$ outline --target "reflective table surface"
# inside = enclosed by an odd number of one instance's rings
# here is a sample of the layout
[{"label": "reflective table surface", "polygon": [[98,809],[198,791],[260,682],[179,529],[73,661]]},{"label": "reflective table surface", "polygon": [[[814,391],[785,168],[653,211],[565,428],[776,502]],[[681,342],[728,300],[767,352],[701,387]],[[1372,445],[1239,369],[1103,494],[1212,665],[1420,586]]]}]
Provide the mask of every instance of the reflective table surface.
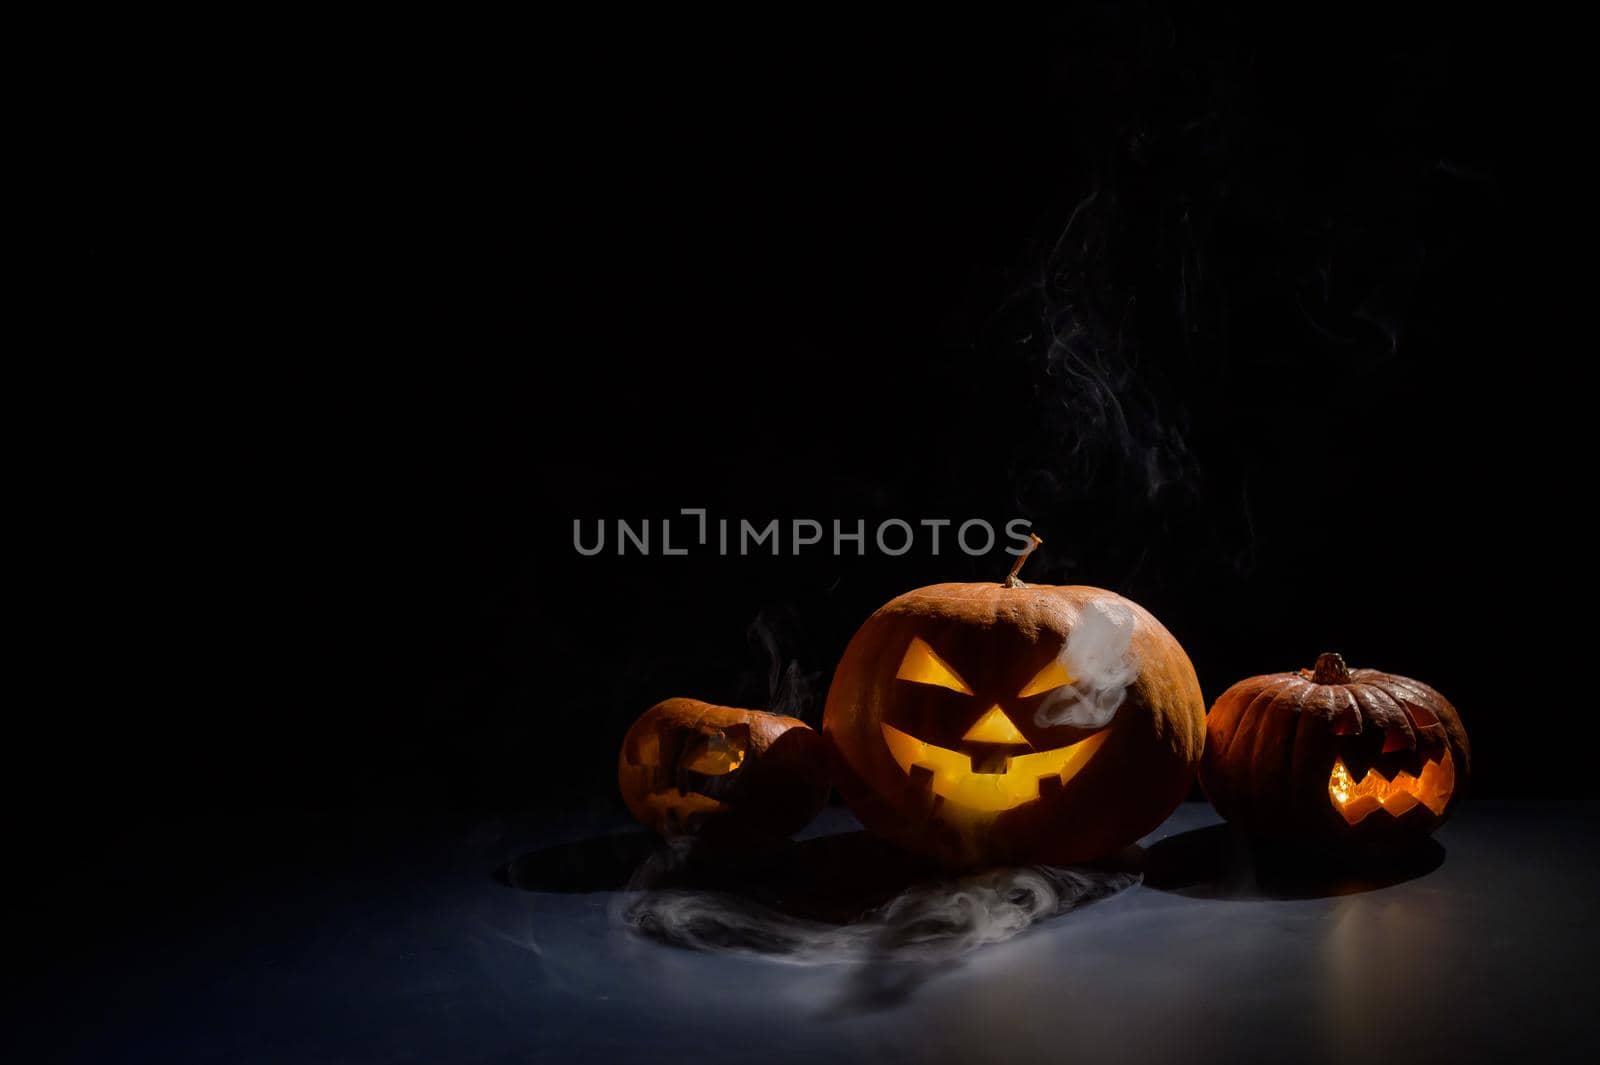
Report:
[{"label": "reflective table surface", "polygon": [[[71,933],[37,977],[18,981],[8,1039],[31,1060],[189,1062],[865,1061],[1370,1062],[1593,1060],[1597,1044],[1595,951],[1600,942],[1600,803],[1468,803],[1439,834],[1439,846],[1394,868],[1348,876],[1273,867],[1199,803],[1186,803],[1127,860],[1142,868],[1142,881],[976,943],[946,938],[917,954],[916,937],[830,954],[853,906],[884,902],[904,885],[843,809],[831,806],[803,838],[757,869],[669,879],[673,898],[738,906],[759,895],[758,913],[781,912],[788,939],[739,938],[724,949],[690,950],[639,932],[623,887],[660,850],[651,838],[613,818],[305,817],[150,824],[84,861],[56,903],[73,915]],[[824,948],[798,955],[795,939],[822,935]],[[959,911],[972,885],[943,883]]]}]

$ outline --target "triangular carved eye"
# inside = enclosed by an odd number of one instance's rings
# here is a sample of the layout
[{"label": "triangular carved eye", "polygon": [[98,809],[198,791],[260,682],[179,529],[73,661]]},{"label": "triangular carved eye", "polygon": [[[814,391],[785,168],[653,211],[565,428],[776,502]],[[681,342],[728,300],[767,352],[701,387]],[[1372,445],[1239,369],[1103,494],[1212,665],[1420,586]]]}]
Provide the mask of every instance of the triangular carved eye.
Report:
[{"label": "triangular carved eye", "polygon": [[916,683],[933,685],[970,695],[974,693],[970,688],[949,665],[942,660],[924,640],[914,637],[897,671],[896,678]]},{"label": "triangular carved eye", "polygon": [[1384,745],[1381,753],[1390,753],[1402,750],[1415,749],[1415,741],[1405,730],[1397,728],[1386,729]]},{"label": "triangular carved eye", "polygon": [[1074,683],[1074,679],[1059,659],[1053,659],[1022,690],[1018,697],[1023,698],[1042,693]]},{"label": "triangular carved eye", "polygon": [[1413,702],[1407,702],[1402,704],[1415,727],[1424,728],[1438,725],[1439,719],[1431,710],[1424,706]]}]

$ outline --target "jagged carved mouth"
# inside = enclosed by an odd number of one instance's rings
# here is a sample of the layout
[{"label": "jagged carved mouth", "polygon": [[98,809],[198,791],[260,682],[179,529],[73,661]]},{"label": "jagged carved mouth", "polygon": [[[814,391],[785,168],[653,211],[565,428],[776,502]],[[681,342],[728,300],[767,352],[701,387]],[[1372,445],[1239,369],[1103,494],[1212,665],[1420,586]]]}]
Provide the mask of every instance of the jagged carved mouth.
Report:
[{"label": "jagged carved mouth", "polygon": [[1425,806],[1436,816],[1442,815],[1453,791],[1455,778],[1453,761],[1447,749],[1440,760],[1428,762],[1418,777],[1402,770],[1390,779],[1370,768],[1358,783],[1342,761],[1336,759],[1329,781],[1329,794],[1335,808],[1349,825],[1355,825],[1380,809],[1391,816],[1398,818],[1419,804]]},{"label": "jagged carved mouth", "polygon": [[886,723],[880,723],[885,742],[896,763],[914,780],[927,781],[933,795],[946,802],[979,811],[1000,812],[1030,803],[1061,788],[1082,770],[1110,733],[1107,729],[1068,746],[1005,757],[1003,772],[974,772],[972,756],[925,742]]},{"label": "jagged carved mouth", "polygon": [[751,745],[748,727],[741,725],[702,733],[687,733],[678,729],[666,734],[649,734],[640,741],[637,748],[624,752],[629,764],[639,766],[650,774],[651,788],[644,800],[648,806],[665,810],[671,818],[721,810],[728,800],[735,797],[742,783],[740,772],[746,761]]}]

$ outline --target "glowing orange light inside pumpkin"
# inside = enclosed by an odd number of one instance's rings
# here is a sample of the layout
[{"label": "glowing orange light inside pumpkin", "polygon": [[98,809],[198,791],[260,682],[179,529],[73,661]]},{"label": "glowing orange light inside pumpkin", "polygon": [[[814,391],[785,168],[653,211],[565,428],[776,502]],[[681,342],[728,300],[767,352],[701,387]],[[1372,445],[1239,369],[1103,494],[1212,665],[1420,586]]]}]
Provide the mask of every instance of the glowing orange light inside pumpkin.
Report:
[{"label": "glowing orange light inside pumpkin", "polygon": [[969,742],[990,743],[1005,745],[1030,746],[1025,738],[999,706],[995,704],[963,735],[962,739]]},{"label": "glowing orange light inside pumpkin", "polygon": [[932,773],[932,793],[958,806],[985,812],[1001,812],[1039,799],[1041,780],[1057,779],[1064,785],[1083,768],[1109,735],[1108,729],[1065,747],[1008,757],[1004,771],[997,773],[976,773],[968,755],[924,742],[886,723],[880,725],[887,746],[896,763],[909,775],[915,766]]},{"label": "glowing orange light inside pumpkin", "polygon": [[1053,690],[1060,687],[1074,683],[1075,679],[1058,658],[1053,660],[1041,670],[1019,694],[1018,698],[1025,698]]},{"label": "glowing orange light inside pumpkin", "polygon": [[1439,761],[1427,763],[1419,777],[1403,771],[1390,780],[1370,768],[1358,784],[1341,760],[1336,760],[1330,777],[1328,789],[1333,804],[1348,824],[1355,825],[1379,809],[1397,818],[1420,803],[1437,816],[1443,814],[1454,788],[1455,775],[1451,755],[1447,750]]},{"label": "glowing orange light inside pumpkin", "polygon": [[692,815],[708,813],[724,809],[724,803],[714,798],[693,792],[681,793],[670,791],[651,793],[643,797],[642,802],[649,809],[660,811],[671,820],[688,820]]},{"label": "glowing orange light inside pumpkin", "polygon": [[960,676],[921,638],[913,638],[897,672],[897,678],[915,683],[937,686],[969,695],[973,694],[972,690]]},{"label": "glowing orange light inside pumpkin", "polygon": [[682,769],[708,776],[726,775],[738,769],[745,759],[746,743],[742,737],[730,737],[719,729],[700,740],[686,752],[680,764]]}]

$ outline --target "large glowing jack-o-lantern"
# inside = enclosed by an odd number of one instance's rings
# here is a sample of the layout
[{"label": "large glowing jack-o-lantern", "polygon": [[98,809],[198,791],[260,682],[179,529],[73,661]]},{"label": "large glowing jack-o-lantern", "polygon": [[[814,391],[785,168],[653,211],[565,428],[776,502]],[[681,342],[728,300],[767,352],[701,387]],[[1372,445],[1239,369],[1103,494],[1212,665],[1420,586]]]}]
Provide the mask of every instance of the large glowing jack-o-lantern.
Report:
[{"label": "large glowing jack-o-lantern", "polygon": [[931,855],[950,865],[1033,862],[1070,863],[1109,855],[1157,826],[1185,796],[1203,746],[1204,704],[1193,669],[1177,641],[1145,609],[1111,592],[1091,587],[1026,586],[1013,579],[1003,584],[940,584],[901,595],[874,613],[852,639],[833,677],[822,727],[835,755],[835,782],[865,827],[909,849]]},{"label": "large glowing jack-o-lantern", "polygon": [[1462,792],[1471,764],[1467,736],[1454,707],[1434,689],[1413,679],[1372,670],[1350,670],[1338,654],[1323,654],[1314,669],[1251,678],[1233,686],[1218,699],[1207,720],[1207,744],[1199,778],[1207,795],[1223,817],[1249,830],[1268,835],[1308,834],[1371,843],[1401,840],[1434,831],[1445,820]]},{"label": "large glowing jack-o-lantern", "polygon": [[634,818],[666,837],[692,836],[714,841],[742,842],[785,837],[812,820],[824,804],[828,793],[826,748],[818,734],[798,719],[764,712],[712,705],[694,699],[668,699],[645,712],[626,733],[618,761],[619,788]]},{"label": "large glowing jack-o-lantern", "polygon": [[[1056,748],[1037,750],[998,703],[993,704],[960,736],[960,749],[951,749],[921,740],[886,721],[880,723],[885,745],[900,768],[910,777],[924,778],[932,795],[957,807],[982,812],[1006,811],[1039,800],[1042,787],[1051,791],[1068,783],[1086,765],[1110,733],[1104,729]],[[913,637],[895,677],[899,680],[938,686],[970,696],[974,694],[955,670],[946,664],[921,637]],[[1072,684],[1074,679],[1060,661],[1053,659],[1015,695],[1018,702]]]}]

